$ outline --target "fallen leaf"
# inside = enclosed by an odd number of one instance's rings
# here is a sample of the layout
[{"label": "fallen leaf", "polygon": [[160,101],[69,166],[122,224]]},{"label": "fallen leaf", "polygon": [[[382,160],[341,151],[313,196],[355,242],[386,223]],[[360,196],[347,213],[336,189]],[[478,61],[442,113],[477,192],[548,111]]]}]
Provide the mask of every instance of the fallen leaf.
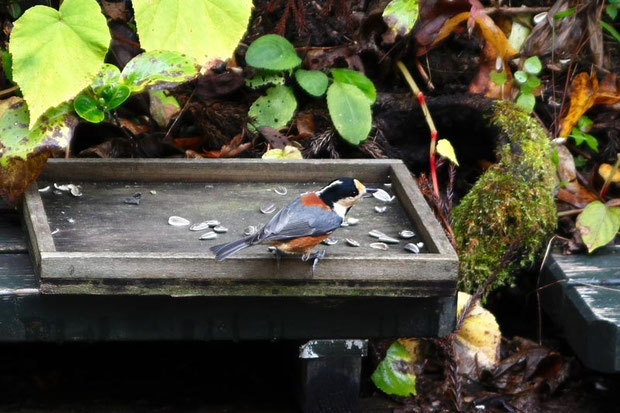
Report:
[{"label": "fallen leaf", "polygon": [[[490,98],[503,99],[504,97],[511,96],[512,86],[512,74],[508,65],[504,65],[503,72],[497,72],[496,67],[498,55],[495,49],[489,43],[485,43],[482,53],[480,57],[480,62],[477,74],[471,82],[468,88],[469,93],[485,94],[484,96]],[[502,75],[503,83],[501,86],[493,80],[493,74]]]},{"label": "fallen leaf", "polygon": [[276,129],[272,128],[268,126],[261,126],[257,128],[259,132],[268,142],[271,147],[277,149],[283,149],[287,146],[291,145],[290,140],[283,134]]},{"label": "fallen leaf", "polygon": [[558,190],[557,199],[567,203],[577,208],[583,208],[589,203],[598,199],[597,195],[592,192],[579,183],[577,179],[577,173],[573,156],[569,150],[564,145],[559,145],[554,148],[558,156],[557,173],[559,181],[565,184]]},{"label": "fallen leaf", "polygon": [[309,138],[313,136],[315,132],[315,127],[314,116],[310,113],[305,113],[297,116],[296,121],[296,125],[298,133],[296,137],[298,139],[304,139]]},{"label": "fallen leaf", "polygon": [[[457,330],[455,336],[454,349],[458,372],[476,380],[478,376],[477,372],[479,368],[490,370],[495,367],[499,361],[499,349],[501,338],[501,333],[496,320],[492,313],[485,309],[477,302],[467,316],[459,330]],[[464,309],[472,296],[463,292],[458,292],[457,305],[457,318]]]},{"label": "fallen leaf", "polygon": [[[604,163],[602,164],[601,164],[598,170],[599,175],[600,175],[603,180],[607,180],[611,173],[613,169],[613,166],[609,164]],[[611,179],[611,182],[616,183],[620,182],[620,170],[616,170],[616,171]]]},{"label": "fallen leaf", "polygon": [[180,112],[181,107],[177,99],[166,91],[162,90],[150,90],[148,93],[150,101],[150,114],[160,128],[164,128],[169,124],[170,120]]},{"label": "fallen leaf", "polygon": [[388,349],[385,357],[379,364],[371,377],[372,381],[379,389],[388,394],[403,396],[416,395],[416,377],[413,370],[413,365],[410,354],[404,346],[396,340]]},{"label": "fallen leaf", "polygon": [[596,92],[595,98],[594,105],[605,104],[614,104],[620,101],[620,78],[614,73],[608,73],[603,79],[600,83]]},{"label": "fallen leaf", "polygon": [[289,145],[282,149],[272,149],[268,151],[263,154],[262,159],[303,159],[302,155],[298,148]]},{"label": "fallen leaf", "polygon": [[591,252],[598,248],[607,244],[614,239],[615,235],[620,229],[620,208],[614,207],[609,207],[599,201],[594,201],[587,205],[585,209],[579,215],[577,219],[576,225],[589,252]]},{"label": "fallen leaf", "polygon": [[220,150],[208,151],[200,154],[208,158],[227,158],[235,156],[247,150],[252,146],[252,142],[242,143],[243,138],[243,134],[238,134],[231,140],[229,144],[222,146]]}]

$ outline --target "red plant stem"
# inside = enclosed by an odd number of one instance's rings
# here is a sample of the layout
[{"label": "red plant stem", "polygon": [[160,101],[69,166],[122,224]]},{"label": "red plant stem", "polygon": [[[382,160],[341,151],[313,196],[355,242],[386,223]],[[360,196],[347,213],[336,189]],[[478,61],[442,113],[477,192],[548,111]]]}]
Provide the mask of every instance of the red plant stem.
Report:
[{"label": "red plant stem", "polygon": [[407,68],[401,61],[396,61],[397,67],[398,67],[414,94],[416,96],[430,130],[430,136],[431,138],[429,155],[430,167],[430,171],[432,182],[434,195],[439,197],[439,192],[436,169],[436,143],[438,134],[423,94],[416,84]]}]

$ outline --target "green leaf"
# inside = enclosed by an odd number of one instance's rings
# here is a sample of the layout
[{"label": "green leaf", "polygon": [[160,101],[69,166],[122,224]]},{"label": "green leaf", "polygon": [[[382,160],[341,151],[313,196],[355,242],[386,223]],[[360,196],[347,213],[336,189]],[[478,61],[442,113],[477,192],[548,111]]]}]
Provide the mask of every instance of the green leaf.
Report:
[{"label": "green leaf", "polygon": [[576,9],[575,7],[556,13],[553,17],[556,20],[571,16],[572,15],[575,13]]},{"label": "green leaf", "polygon": [[521,107],[523,109],[528,113],[532,112],[535,106],[536,100],[534,96],[532,94],[528,93],[520,93],[516,101],[517,106]]},{"label": "green leaf", "polygon": [[87,93],[83,92],[74,99],[73,106],[77,114],[82,118],[92,123],[99,123],[105,119],[105,112],[100,108],[96,99],[92,96]]},{"label": "green leaf", "polygon": [[418,0],[392,0],[386,7],[383,12],[382,16],[389,29],[400,35],[406,35],[410,32],[418,18],[419,12],[419,7]]},{"label": "green leaf", "polygon": [[533,75],[530,75],[527,80],[525,84],[530,88],[533,90],[534,89],[541,85],[541,81],[540,80],[537,76]]},{"label": "green leaf", "polygon": [[579,118],[579,119],[577,123],[578,129],[582,132],[587,133],[591,130],[593,125],[593,121],[589,118],[584,115]]},{"label": "green leaf", "polygon": [[585,142],[588,147],[594,151],[598,153],[598,140],[593,136],[589,134],[583,132],[577,128],[574,127],[571,132],[569,137],[573,138],[577,146],[578,146]]},{"label": "green leaf", "polygon": [[608,207],[600,201],[594,201],[587,205],[578,217],[576,225],[581,234],[583,242],[587,246],[589,253],[613,240],[616,234],[620,229],[620,209],[616,207]]},{"label": "green leaf", "polygon": [[371,129],[372,116],[369,99],[360,89],[350,84],[335,82],[328,88],[327,95],[327,102],[330,115],[336,129],[343,138],[348,142],[354,145],[358,145],[366,139]]},{"label": "green leaf", "polygon": [[108,86],[104,88],[101,92],[101,98],[103,99],[105,110],[111,110],[121,105],[124,101],[128,99],[131,93],[130,89],[125,85],[119,85],[115,86]]},{"label": "green leaf", "polygon": [[609,33],[619,44],[620,42],[620,34],[614,27],[607,23],[603,21],[599,22],[603,29]]},{"label": "green leaf", "polygon": [[551,158],[552,162],[556,167],[557,168],[559,164],[559,154],[557,150],[557,149],[554,148],[552,153],[552,157]]},{"label": "green leaf", "polygon": [[542,69],[542,65],[540,59],[536,56],[532,56],[525,60],[524,65],[524,71],[531,75],[536,75],[540,73]]},{"label": "green leaf", "polygon": [[132,3],[141,47],[146,51],[163,50],[174,51],[185,55],[194,58],[201,67],[210,64],[216,60],[227,60],[232,56],[238,44],[246,31],[252,8],[252,0],[194,0],[190,2],[182,0],[133,0]]},{"label": "green leaf", "polygon": [[1,61],[2,67],[3,72],[6,79],[11,82],[13,81],[12,66],[12,58],[9,52],[3,50],[0,54]]},{"label": "green leaf", "polygon": [[265,70],[260,70],[250,79],[246,79],[245,84],[249,87],[253,89],[258,89],[262,87],[272,85],[272,86],[285,84],[285,79],[283,75],[278,72],[269,71]]},{"label": "green leaf", "polygon": [[115,86],[121,84],[121,72],[118,67],[114,65],[105,63],[97,74],[93,80],[91,84],[91,89],[96,93],[94,94],[100,95],[103,88],[107,86]]},{"label": "green leaf", "polygon": [[618,7],[614,6],[616,5],[608,4],[605,9],[606,13],[610,18],[611,20],[615,20],[617,16],[618,11]]},{"label": "green leaf", "polygon": [[456,157],[454,149],[450,142],[446,139],[440,139],[436,145],[436,151],[442,156],[448,159],[453,163],[459,167],[459,164]]},{"label": "green leaf", "polygon": [[506,83],[507,79],[507,75],[505,71],[500,72],[492,71],[489,74],[490,78],[497,86],[501,86]]},{"label": "green leaf", "polygon": [[16,21],[12,31],[9,46],[13,59],[13,80],[19,85],[30,111],[30,128],[38,118],[49,108],[74,98],[81,91],[88,86],[101,67],[110,42],[110,33],[105,19],[96,0],[65,0],[58,11],[47,6],[36,6],[29,9]]},{"label": "green leaf", "polygon": [[274,34],[269,34],[260,37],[250,44],[247,50],[245,58],[248,65],[256,68],[277,71],[281,71],[293,69],[301,64],[301,60],[298,56],[293,46],[288,40],[281,36]]},{"label": "green leaf", "polygon": [[267,126],[276,129],[286,126],[293,116],[297,106],[297,102],[291,88],[279,85],[270,88],[266,91],[266,95],[258,98],[251,106],[248,115],[255,120],[251,124],[256,128],[263,126]]},{"label": "green leaf", "polygon": [[332,76],[336,82],[353,85],[360,89],[368,99],[371,105],[376,101],[376,90],[372,81],[363,74],[359,72],[347,69],[332,69],[331,72]]},{"label": "green leaf", "polygon": [[521,50],[522,46],[529,35],[531,31],[530,27],[529,27],[516,19],[512,21],[511,31],[508,38],[508,42],[513,49],[517,51]]},{"label": "green leaf", "polygon": [[528,75],[523,71],[519,70],[514,73],[514,78],[518,84],[525,84],[528,78]]},{"label": "green leaf", "polygon": [[386,356],[379,364],[371,377],[374,384],[381,390],[387,394],[402,396],[416,395],[416,378],[413,369],[412,360],[410,355],[405,347],[396,340],[388,349]]},{"label": "green leaf", "polygon": [[300,69],[295,72],[295,76],[296,80],[302,89],[312,96],[317,97],[323,96],[326,92],[329,81],[328,77],[323,72],[314,70],[310,71]]},{"label": "green leaf", "polygon": [[135,57],[127,63],[121,74],[123,83],[129,88],[132,93],[137,93],[142,91],[147,88],[164,89],[195,78],[199,73],[199,67],[192,58],[173,51],[149,51],[141,54]]}]

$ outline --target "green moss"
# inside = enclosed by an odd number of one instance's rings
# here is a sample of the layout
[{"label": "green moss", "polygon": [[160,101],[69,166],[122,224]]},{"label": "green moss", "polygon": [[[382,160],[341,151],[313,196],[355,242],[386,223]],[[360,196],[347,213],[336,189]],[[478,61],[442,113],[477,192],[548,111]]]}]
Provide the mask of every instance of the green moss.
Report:
[{"label": "green moss", "polygon": [[513,283],[515,275],[521,269],[531,266],[536,260],[556,226],[557,219],[553,196],[555,169],[551,160],[551,149],[549,140],[539,123],[513,104],[506,102],[498,102],[494,104],[490,123],[499,129],[497,154],[499,161],[485,172],[453,212],[453,225],[460,261],[459,290],[473,292],[498,267],[503,256],[514,241],[531,230],[523,239],[520,252],[499,274],[496,280],[491,284],[490,289]]}]

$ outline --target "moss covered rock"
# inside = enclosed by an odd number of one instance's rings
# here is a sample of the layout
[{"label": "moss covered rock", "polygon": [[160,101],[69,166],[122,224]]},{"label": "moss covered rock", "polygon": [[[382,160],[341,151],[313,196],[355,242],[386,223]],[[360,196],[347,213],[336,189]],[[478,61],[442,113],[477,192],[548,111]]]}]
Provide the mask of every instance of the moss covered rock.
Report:
[{"label": "moss covered rock", "polygon": [[459,290],[473,292],[498,267],[503,256],[511,244],[519,237],[527,233],[522,242],[520,252],[500,273],[489,289],[513,283],[515,275],[520,269],[533,265],[556,226],[557,221],[553,193],[555,182],[555,168],[551,159],[551,148],[549,140],[539,123],[513,104],[506,102],[497,102],[492,107],[490,123],[499,130],[497,153],[499,162],[490,167],[479,179],[470,191],[453,211],[453,225],[460,261]]}]

